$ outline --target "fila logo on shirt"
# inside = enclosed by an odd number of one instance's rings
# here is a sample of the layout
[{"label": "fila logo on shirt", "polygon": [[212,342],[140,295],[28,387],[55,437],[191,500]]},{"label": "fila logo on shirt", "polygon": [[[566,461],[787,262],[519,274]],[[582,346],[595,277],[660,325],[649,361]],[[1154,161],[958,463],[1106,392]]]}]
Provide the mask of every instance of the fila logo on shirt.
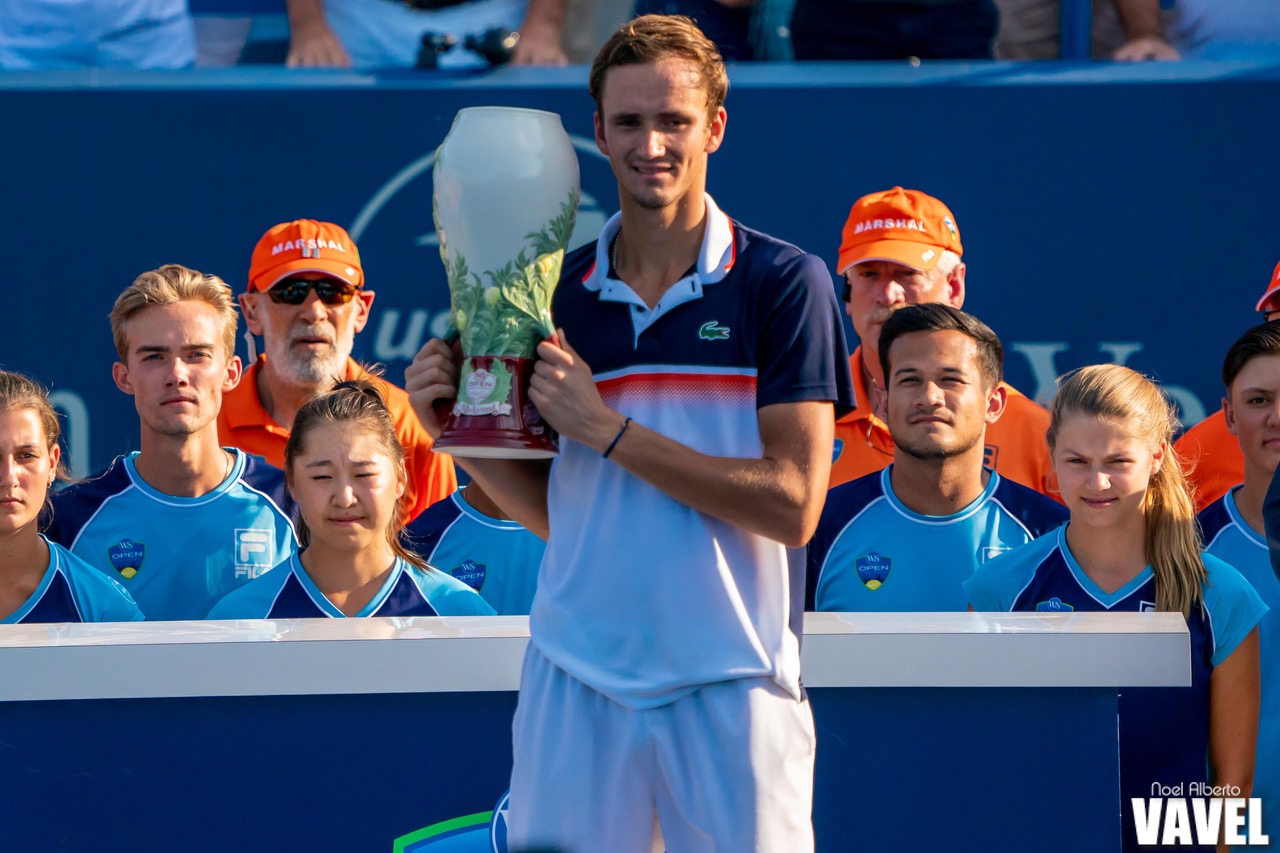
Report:
[{"label": "fila logo on shirt", "polygon": [[1152,798],[1132,798],[1138,845],[1167,846],[1215,845],[1221,833],[1229,846],[1266,846],[1271,841],[1261,822],[1262,798],[1240,798],[1241,789],[1235,786],[1216,787],[1204,782],[1193,782],[1188,784],[1166,785],[1152,783]]},{"label": "fila logo on shirt", "polygon": [[110,562],[124,579],[132,579],[141,567],[145,554],[145,544],[126,537],[115,545],[108,548],[108,557]]},{"label": "fila logo on shirt", "polygon": [[234,530],[234,577],[239,580],[250,580],[256,578],[275,564],[274,541],[273,533],[270,529],[256,528]]}]

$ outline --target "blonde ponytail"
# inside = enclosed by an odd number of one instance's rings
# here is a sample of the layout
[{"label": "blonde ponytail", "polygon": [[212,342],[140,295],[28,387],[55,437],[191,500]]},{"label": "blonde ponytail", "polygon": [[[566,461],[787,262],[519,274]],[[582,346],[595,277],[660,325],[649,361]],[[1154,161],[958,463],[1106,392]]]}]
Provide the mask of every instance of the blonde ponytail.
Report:
[{"label": "blonde ponytail", "polygon": [[1134,436],[1150,443],[1152,449],[1165,448],[1160,466],[1150,481],[1141,506],[1146,521],[1144,545],[1147,559],[1154,571],[1157,611],[1180,612],[1186,617],[1201,601],[1206,573],[1201,555],[1202,543],[1188,482],[1171,443],[1178,422],[1172,405],[1153,382],[1132,369],[1113,364],[1087,366],[1063,379],[1051,408],[1051,422],[1047,437],[1051,450],[1055,445],[1060,426],[1067,417],[1079,414],[1126,426]]}]

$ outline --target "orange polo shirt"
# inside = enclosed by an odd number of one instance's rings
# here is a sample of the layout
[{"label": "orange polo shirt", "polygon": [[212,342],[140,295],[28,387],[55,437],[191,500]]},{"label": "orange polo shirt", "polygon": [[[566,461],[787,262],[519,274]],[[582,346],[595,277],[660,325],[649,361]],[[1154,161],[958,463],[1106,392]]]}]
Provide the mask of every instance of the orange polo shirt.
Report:
[{"label": "orange polo shirt", "polygon": [[[1006,407],[1000,419],[985,429],[985,464],[1007,478],[1059,500],[1056,490],[1050,490],[1052,467],[1046,439],[1050,418],[1046,410],[1006,383],[1001,383],[1008,395]],[[886,424],[874,414],[872,398],[863,381],[863,364],[860,345],[849,358],[858,407],[837,421],[835,433],[838,451],[832,467],[830,488],[882,469],[892,462],[895,446]]]},{"label": "orange polo shirt", "polygon": [[[409,521],[431,504],[446,497],[458,488],[456,472],[452,457],[431,451],[432,440],[412,410],[406,392],[378,377],[371,377],[349,358],[344,379],[364,377],[375,383],[383,394],[398,437],[405,450],[409,480],[405,498]],[[256,384],[257,376],[265,362],[265,355],[261,355],[245,372],[239,386],[224,396],[218,420],[218,435],[223,445],[241,448],[248,453],[261,456],[277,467],[284,467],[284,450],[290,431],[272,420],[259,399]]]},{"label": "orange polo shirt", "polygon": [[1244,461],[1237,437],[1229,433],[1223,409],[1219,409],[1183,434],[1173,445],[1188,473],[1188,479],[1194,490],[1195,505],[1197,513],[1222,496],[1233,487],[1244,482]]}]

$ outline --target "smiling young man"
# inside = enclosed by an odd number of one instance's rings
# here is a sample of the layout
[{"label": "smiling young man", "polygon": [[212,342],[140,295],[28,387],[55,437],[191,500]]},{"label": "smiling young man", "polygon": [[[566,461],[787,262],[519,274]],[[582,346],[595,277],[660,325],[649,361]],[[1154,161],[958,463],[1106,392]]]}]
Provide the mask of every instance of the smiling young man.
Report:
[{"label": "smiling young man", "polygon": [[[530,398],[561,435],[560,455],[552,465],[469,459],[463,463],[501,507],[531,530],[550,534],[530,618],[531,635],[514,727],[514,759],[508,827],[511,848],[649,853],[662,838],[669,850],[804,851],[814,847],[810,819],[814,741],[812,718],[798,678],[803,576],[789,571],[787,548],[807,542],[821,510],[831,454],[833,406],[850,404],[850,383],[834,290],[821,260],[728,218],[705,192],[708,158],[725,140],[727,75],[714,45],[685,17],[643,16],[621,27],[601,49],[589,73],[598,148],[609,158],[618,183],[620,210],[594,243],[567,255],[552,311],[563,335],[541,345]],[[406,385],[425,424],[438,431],[431,403],[456,394],[457,364],[444,342],[431,341],[406,373]]]},{"label": "smiling young man", "polygon": [[926,303],[895,310],[878,332],[879,364],[884,365],[885,387],[876,406],[895,443],[892,466],[831,490],[807,555],[811,609],[831,611],[964,611],[969,601],[961,585],[983,561],[1029,541],[1066,520],[1066,510],[1059,504],[984,467],[984,437],[989,426],[1001,419],[1008,397],[1001,382],[1003,350],[998,338],[983,322],[946,304]]},{"label": "smiling young man", "polygon": [[[966,294],[966,268],[957,224],[949,208],[941,201],[918,190],[896,188],[863,196],[854,203],[844,226],[836,270],[844,279],[844,303],[860,342],[849,359],[859,405],[836,424],[835,455],[829,484],[833,487],[884,468],[894,457],[894,439],[872,404],[876,390],[883,388],[884,372],[877,354],[880,330],[893,312],[907,305],[935,302],[962,309]],[[1006,399],[1003,416],[989,427],[984,442],[985,463],[1002,475],[1050,496],[1051,466],[1045,438],[1049,413],[1007,383],[1001,383]]]},{"label": "smiling young man", "polygon": [[1198,516],[1207,552],[1231,565],[1245,577],[1270,609],[1258,625],[1261,654],[1261,699],[1253,795],[1262,799],[1264,827],[1280,828],[1280,727],[1280,576],[1272,567],[1280,558],[1269,555],[1268,540],[1280,535],[1280,482],[1272,486],[1280,459],[1280,323],[1268,322],[1250,329],[1229,348],[1223,363],[1224,396],[1222,409],[1228,430],[1236,437],[1244,463],[1243,482],[1209,505]]},{"label": "smiling young man", "polygon": [[106,470],[55,495],[50,537],[125,586],[149,620],[202,619],[216,600],[274,566],[295,549],[295,534],[285,509],[283,472],[252,456],[220,446],[216,421],[224,395],[241,380],[241,364],[234,352],[236,314],[230,288],[219,278],[173,264],[142,274],[117,298],[110,317],[118,358],[111,372],[119,389],[133,397],[141,425],[140,450],[116,459]]},{"label": "smiling young man", "polygon": [[407,521],[457,489],[456,472],[451,457],[432,452],[432,439],[415,417],[404,390],[365,371],[351,357],[355,336],[366,327],[375,293],[366,287],[358,249],[347,232],[335,224],[304,219],[276,225],[265,233],[253,251],[247,291],[238,297],[250,334],[262,337],[265,352],[250,363],[243,382],[227,394],[217,426],[224,442],[263,457],[277,467],[284,465],[284,450],[295,415],[305,402],[344,380],[364,377],[375,384],[384,398],[405,451],[409,481],[405,502]]}]

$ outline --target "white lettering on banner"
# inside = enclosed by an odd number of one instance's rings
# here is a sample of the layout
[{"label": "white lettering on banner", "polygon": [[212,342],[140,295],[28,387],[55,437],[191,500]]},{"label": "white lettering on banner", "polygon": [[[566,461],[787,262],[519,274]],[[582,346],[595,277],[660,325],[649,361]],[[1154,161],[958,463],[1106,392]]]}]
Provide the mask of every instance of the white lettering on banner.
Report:
[{"label": "white lettering on banner", "polygon": [[922,220],[908,219],[876,219],[859,221],[855,226],[854,233],[859,234],[869,231],[895,228],[899,229],[916,231],[927,233],[927,229]]},{"label": "white lettering on banner", "polygon": [[1136,342],[1118,342],[1100,341],[1097,346],[1099,350],[1107,355],[1112,362],[1119,365],[1127,364],[1129,357],[1143,350],[1143,344]]},{"label": "white lettering on banner", "polygon": [[411,312],[405,326],[404,333],[399,343],[394,342],[396,327],[400,319],[401,313],[398,309],[388,309],[379,324],[374,344],[374,353],[376,360],[384,362],[398,359],[411,360],[422,345],[429,314],[426,310],[416,309]]},{"label": "white lettering on banner", "polygon": [[283,252],[310,249],[331,249],[345,254],[347,250],[341,243],[331,240],[317,239],[306,239],[308,240],[287,241],[273,245],[272,250],[273,256]]},{"label": "white lettering on banner", "polygon": [[72,476],[76,478],[85,478],[91,474],[90,445],[90,416],[88,407],[81,395],[71,390],[60,389],[49,394],[50,403],[64,414],[66,419],[63,437],[69,457],[69,466]]},{"label": "white lettering on banner", "polygon": [[424,309],[416,309],[410,312],[401,339],[396,343],[397,328],[402,314],[398,309],[389,309],[382,315],[374,340],[374,356],[379,361],[386,362],[398,359],[411,360],[428,337],[444,338],[448,331],[451,311],[446,310],[431,314]]},{"label": "white lettering on banner", "polygon": [[[1045,406],[1051,401],[1056,390],[1056,382],[1062,371],[1057,364],[1057,355],[1069,350],[1068,344],[1062,341],[1044,342],[1014,341],[1008,348],[1025,356],[1032,373],[1033,386],[1028,396]],[[1161,383],[1160,387],[1178,407],[1183,426],[1190,426],[1200,422],[1206,415],[1206,408],[1198,396],[1188,387],[1170,383]],[[1106,341],[1097,343],[1097,349],[1115,364],[1125,365],[1130,357],[1144,350],[1144,343],[1133,341]]]},{"label": "white lettering on banner", "polygon": [[[1140,846],[1171,845],[1215,845],[1220,836],[1227,844],[1241,846],[1266,846],[1271,840],[1261,824],[1262,803],[1260,798],[1225,797],[1193,797],[1171,797],[1131,798],[1137,841]],[[1168,787],[1160,786],[1162,794],[1166,789],[1181,792],[1182,785]],[[1206,787],[1198,783],[1192,783],[1192,790]]]}]

